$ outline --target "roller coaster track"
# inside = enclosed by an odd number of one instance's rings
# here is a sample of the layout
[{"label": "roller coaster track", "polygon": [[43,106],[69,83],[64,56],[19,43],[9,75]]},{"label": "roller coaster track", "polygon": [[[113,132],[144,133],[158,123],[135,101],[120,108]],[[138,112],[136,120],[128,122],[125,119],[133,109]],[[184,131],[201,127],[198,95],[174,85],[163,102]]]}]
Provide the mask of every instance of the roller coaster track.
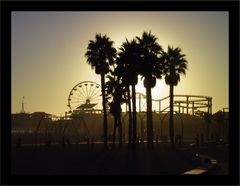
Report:
[{"label": "roller coaster track", "polygon": [[[202,109],[205,109],[204,113],[205,112],[212,113],[212,97],[208,96],[196,95],[174,95],[174,109],[178,108],[178,112],[181,113],[185,113],[195,115],[197,109],[197,112],[203,112]],[[165,112],[169,109],[169,105],[166,107],[162,109],[162,102],[165,101],[171,97],[169,96],[159,99],[152,99],[152,102],[158,102],[159,104],[159,108],[157,112],[161,113]],[[138,111],[141,112],[144,106],[146,105],[144,99],[146,99],[146,96],[142,93],[136,93],[136,97],[138,101],[139,109]]]}]

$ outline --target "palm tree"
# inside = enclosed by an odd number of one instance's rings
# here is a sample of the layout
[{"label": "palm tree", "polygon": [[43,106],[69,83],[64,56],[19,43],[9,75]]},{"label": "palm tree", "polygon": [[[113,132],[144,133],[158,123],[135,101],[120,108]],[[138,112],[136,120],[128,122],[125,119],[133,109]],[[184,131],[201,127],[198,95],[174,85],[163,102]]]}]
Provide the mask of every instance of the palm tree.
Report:
[{"label": "palm tree", "polygon": [[163,56],[165,59],[165,64],[164,68],[165,80],[166,84],[170,86],[170,113],[169,122],[170,126],[169,129],[171,144],[171,148],[174,149],[174,127],[173,112],[174,86],[177,86],[180,81],[180,75],[183,74],[185,75],[186,74],[187,64],[187,60],[185,59],[185,55],[184,55],[179,47],[176,48],[168,46],[168,50],[167,53],[163,52]]},{"label": "palm tree", "polygon": [[[133,105],[132,111],[133,109],[132,116],[132,126],[130,122],[129,125],[129,141],[131,144],[131,141],[134,149],[136,142],[137,120],[136,119],[136,92],[135,87],[138,82],[138,78],[140,61],[140,48],[136,41],[134,39],[131,41],[126,40],[122,45],[120,48],[119,56],[117,60],[118,65],[122,80],[123,84],[128,88],[125,89],[129,90],[129,86],[131,86],[132,90],[132,107]],[[130,98],[130,95],[128,95],[128,98]],[[130,107],[131,103],[129,103]]]},{"label": "palm tree", "polygon": [[124,97],[128,106],[129,124],[129,131],[128,141],[129,147],[130,147],[132,140],[132,117],[131,100],[131,96],[129,86],[130,86],[126,80],[124,76],[126,72],[126,69],[120,60],[119,56],[116,60],[117,64],[118,64],[114,72],[117,77],[121,79],[122,88],[124,91]]},{"label": "palm tree", "polygon": [[144,86],[146,89],[147,109],[147,133],[148,147],[152,148],[153,144],[153,131],[152,110],[152,101],[151,90],[156,84],[156,78],[161,78],[162,72],[162,64],[160,59],[159,56],[162,50],[162,48],[157,42],[157,37],[150,32],[143,32],[142,36],[141,38],[137,37],[137,39],[141,47],[141,68],[140,72],[142,76],[144,79]]},{"label": "palm tree", "polygon": [[114,42],[110,40],[110,38],[105,35],[101,37],[101,34],[96,34],[95,39],[95,41],[91,40],[89,42],[85,55],[87,58],[87,63],[94,69],[96,74],[100,74],[101,78],[102,98],[103,114],[104,112],[103,126],[104,146],[105,150],[107,147],[107,135],[108,137],[107,130],[108,132],[107,125],[107,115],[106,106],[105,85],[105,76],[109,71],[109,65],[113,64],[114,60],[116,56],[116,50],[113,46]]},{"label": "palm tree", "polygon": [[120,61],[120,58],[117,58],[116,63],[117,61],[118,66],[116,67],[114,72],[115,72],[116,75],[121,78],[122,84],[122,88],[123,88],[125,93],[124,96],[124,97],[126,101],[127,106],[128,104],[129,125],[129,129],[128,133],[129,131],[128,141],[129,147],[131,146],[132,138],[132,117],[131,100],[131,96],[129,86],[130,86],[128,81],[126,81],[126,78],[124,76],[126,72],[125,73],[126,68],[124,66]]},{"label": "palm tree", "polygon": [[112,76],[110,75],[109,75],[106,77],[110,80],[106,82],[106,91],[108,96],[108,100],[111,99],[111,101],[109,101],[110,111],[110,112],[114,117],[114,122],[113,141],[112,146],[114,149],[115,142],[116,130],[118,127],[119,131],[118,130],[119,138],[119,144],[121,147],[122,143],[122,132],[121,113],[122,111],[121,106],[125,101],[126,103],[124,96],[125,91],[123,88],[119,77],[115,76],[114,72],[112,72]]}]

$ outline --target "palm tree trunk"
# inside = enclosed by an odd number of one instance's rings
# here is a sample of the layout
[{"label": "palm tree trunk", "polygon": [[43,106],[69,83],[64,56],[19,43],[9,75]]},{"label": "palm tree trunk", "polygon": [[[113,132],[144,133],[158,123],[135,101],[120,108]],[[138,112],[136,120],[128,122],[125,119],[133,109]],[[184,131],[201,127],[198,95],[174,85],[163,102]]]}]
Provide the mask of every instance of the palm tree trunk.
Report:
[{"label": "palm tree trunk", "polygon": [[129,112],[128,110],[129,116],[129,131],[128,144],[131,145],[132,141],[132,116],[131,109],[132,111],[131,106],[130,91],[129,86],[127,89],[128,98]]},{"label": "palm tree trunk", "polygon": [[115,142],[116,134],[117,123],[118,119],[115,115],[114,118],[114,126],[113,135],[112,146],[112,150],[115,146]]},{"label": "palm tree trunk", "polygon": [[143,123],[143,119],[141,117],[141,140],[144,140],[144,130]]},{"label": "palm tree trunk", "polygon": [[148,85],[146,88],[147,105],[147,135],[148,143],[148,147],[151,148],[153,147],[153,129],[152,114],[152,102],[151,89]]},{"label": "palm tree trunk", "polygon": [[169,121],[169,125],[170,141],[171,147],[172,149],[176,148],[174,146],[174,127],[173,112],[173,89],[174,89],[173,85],[170,85],[170,112]]},{"label": "palm tree trunk", "polygon": [[105,93],[105,76],[102,72],[101,74],[101,79],[102,95],[102,100],[103,112],[104,116],[103,123],[103,131],[104,143],[104,147],[106,150],[108,145],[107,144],[108,139],[107,141],[108,136],[107,131],[108,131],[107,120],[106,104]]},{"label": "palm tree trunk", "polygon": [[132,139],[133,147],[135,147],[136,143],[136,139],[137,127],[136,112],[136,96],[135,85],[132,85],[132,98],[133,114],[133,135]]},{"label": "palm tree trunk", "polygon": [[119,140],[119,144],[121,148],[122,145],[122,126],[121,117],[121,113],[118,117],[118,128]]}]

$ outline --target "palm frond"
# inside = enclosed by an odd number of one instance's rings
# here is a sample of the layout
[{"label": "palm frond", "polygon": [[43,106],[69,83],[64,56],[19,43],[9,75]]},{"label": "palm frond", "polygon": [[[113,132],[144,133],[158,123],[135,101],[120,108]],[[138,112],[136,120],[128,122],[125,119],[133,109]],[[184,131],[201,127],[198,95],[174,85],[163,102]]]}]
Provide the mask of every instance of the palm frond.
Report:
[{"label": "palm frond", "polygon": [[167,52],[163,52],[163,56],[165,59],[164,68],[163,72],[165,76],[165,80],[168,85],[172,85],[176,86],[180,80],[180,76],[181,74],[186,75],[187,65],[188,62],[187,61],[185,58],[186,55],[182,53],[182,52],[181,48],[177,47],[175,48],[172,46],[168,46],[168,48]]}]

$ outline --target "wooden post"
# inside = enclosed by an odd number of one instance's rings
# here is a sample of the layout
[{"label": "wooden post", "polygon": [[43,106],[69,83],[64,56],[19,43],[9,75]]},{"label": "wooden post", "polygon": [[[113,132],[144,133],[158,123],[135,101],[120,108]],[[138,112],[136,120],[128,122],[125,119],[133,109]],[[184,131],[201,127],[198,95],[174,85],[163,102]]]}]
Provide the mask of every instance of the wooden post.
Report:
[{"label": "wooden post", "polygon": [[192,102],[192,115],[194,115],[194,102]]},{"label": "wooden post", "polygon": [[161,112],[161,100],[159,100],[159,115]]},{"label": "wooden post", "polygon": [[211,114],[212,114],[212,98],[208,98],[208,113]]},{"label": "wooden post", "polygon": [[210,114],[212,114],[212,98],[210,98]]},{"label": "wooden post", "polygon": [[139,112],[141,112],[141,94],[139,94]]}]

